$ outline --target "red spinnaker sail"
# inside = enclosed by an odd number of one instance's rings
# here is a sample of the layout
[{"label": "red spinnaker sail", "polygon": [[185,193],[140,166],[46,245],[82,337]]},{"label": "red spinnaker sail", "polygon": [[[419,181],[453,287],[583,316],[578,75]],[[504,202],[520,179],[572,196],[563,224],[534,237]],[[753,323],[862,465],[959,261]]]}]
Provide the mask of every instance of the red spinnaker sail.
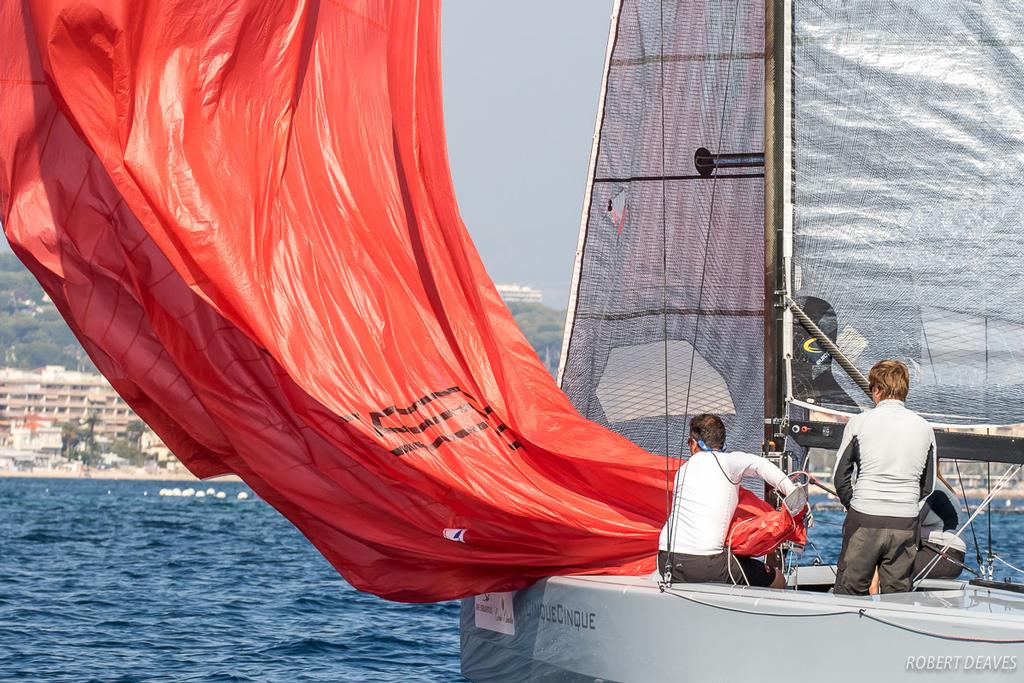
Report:
[{"label": "red spinnaker sail", "polygon": [[297,526],[353,586],[394,600],[429,601],[518,587],[549,574],[649,571],[666,510],[666,462],[578,415],[537,358],[493,288],[458,214],[446,156],[441,104],[438,0],[281,0],[12,0],[0,6],[5,34],[0,49],[0,198],[4,228],[16,253],[40,281],[101,371],[196,476],[234,472]]}]

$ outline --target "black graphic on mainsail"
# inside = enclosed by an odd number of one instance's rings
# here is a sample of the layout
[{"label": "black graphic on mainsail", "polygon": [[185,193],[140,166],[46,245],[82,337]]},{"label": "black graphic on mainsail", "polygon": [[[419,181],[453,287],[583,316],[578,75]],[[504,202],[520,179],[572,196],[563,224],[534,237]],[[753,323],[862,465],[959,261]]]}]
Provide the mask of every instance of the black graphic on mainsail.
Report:
[{"label": "black graphic on mainsail", "polygon": [[[793,378],[793,393],[795,398],[811,402],[845,406],[857,406],[856,402],[849,395],[838,383],[833,374],[832,357],[811,333],[799,325],[794,325],[793,356],[792,366]],[[816,297],[803,297],[796,302],[802,309],[833,342],[837,342],[838,328],[838,320],[834,308],[826,301]]]}]

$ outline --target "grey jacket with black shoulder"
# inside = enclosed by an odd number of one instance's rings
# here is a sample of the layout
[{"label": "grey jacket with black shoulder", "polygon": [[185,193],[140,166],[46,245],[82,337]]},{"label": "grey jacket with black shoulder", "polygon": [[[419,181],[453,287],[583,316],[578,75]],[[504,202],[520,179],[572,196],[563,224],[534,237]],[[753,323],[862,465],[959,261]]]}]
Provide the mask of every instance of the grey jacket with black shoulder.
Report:
[{"label": "grey jacket with black shoulder", "polygon": [[907,518],[918,516],[921,502],[933,490],[936,457],[934,433],[928,422],[897,400],[884,400],[873,409],[853,417],[846,426],[833,474],[833,482],[842,504],[863,514]]}]

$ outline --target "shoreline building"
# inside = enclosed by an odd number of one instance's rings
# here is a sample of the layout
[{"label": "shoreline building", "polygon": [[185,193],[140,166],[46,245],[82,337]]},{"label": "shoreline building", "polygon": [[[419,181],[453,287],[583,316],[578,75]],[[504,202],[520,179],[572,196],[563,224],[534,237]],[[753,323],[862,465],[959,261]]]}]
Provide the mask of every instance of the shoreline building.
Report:
[{"label": "shoreline building", "polygon": [[542,291],[530,287],[513,283],[511,284],[495,284],[497,291],[505,303],[542,303]]},{"label": "shoreline building", "polygon": [[8,437],[10,449],[21,452],[33,452],[55,456],[61,454],[63,443],[62,428],[51,420],[43,419],[36,415],[30,415],[23,418],[13,420],[10,426]]},{"label": "shoreline building", "polygon": [[81,421],[93,417],[97,419],[95,427],[97,436],[115,438],[123,436],[130,421],[138,419],[132,410],[101,375],[68,370],[60,366],[47,366],[39,370],[31,371],[9,368],[0,368],[0,431],[8,432],[13,425],[31,420],[56,424]]}]

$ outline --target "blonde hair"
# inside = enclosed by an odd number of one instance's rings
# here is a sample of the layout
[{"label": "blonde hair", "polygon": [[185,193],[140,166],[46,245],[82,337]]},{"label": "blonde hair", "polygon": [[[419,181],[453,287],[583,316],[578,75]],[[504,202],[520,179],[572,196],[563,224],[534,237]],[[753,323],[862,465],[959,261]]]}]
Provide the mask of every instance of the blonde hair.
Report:
[{"label": "blonde hair", "polygon": [[879,389],[882,400],[888,399],[905,400],[909,390],[909,370],[905,364],[897,360],[881,360],[871,368],[869,375],[869,383],[872,390]]}]

